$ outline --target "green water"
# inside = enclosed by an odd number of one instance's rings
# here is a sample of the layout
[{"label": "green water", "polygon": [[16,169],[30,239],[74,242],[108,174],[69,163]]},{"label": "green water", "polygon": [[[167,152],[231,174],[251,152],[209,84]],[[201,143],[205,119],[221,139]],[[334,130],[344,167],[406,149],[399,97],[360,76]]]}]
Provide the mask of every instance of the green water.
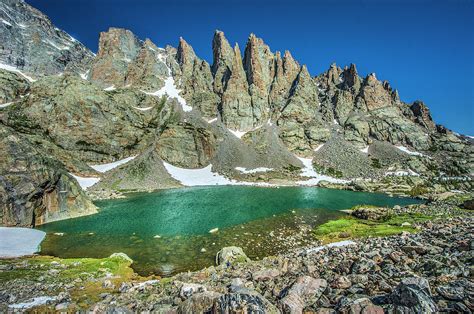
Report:
[{"label": "green water", "polygon": [[[215,254],[221,247],[233,245],[241,246],[251,258],[259,258],[281,252],[290,246],[307,244],[312,240],[309,234],[304,234],[295,240],[287,241],[288,237],[302,230],[309,230],[315,226],[342,215],[339,209],[345,209],[361,204],[385,206],[403,205],[418,202],[414,199],[389,197],[382,194],[355,192],[308,187],[291,187],[269,188],[242,186],[219,186],[215,187],[199,187],[168,190],[151,193],[137,193],[123,199],[100,201],[95,204],[100,208],[99,214],[50,223],[38,228],[49,233],[41,245],[43,254],[65,257],[105,257],[115,252],[124,252],[134,260],[133,268],[142,275],[153,274],[168,275],[183,271],[199,269],[213,264]],[[219,232],[209,233],[213,228],[218,228]],[[53,233],[65,233],[61,237]]]}]

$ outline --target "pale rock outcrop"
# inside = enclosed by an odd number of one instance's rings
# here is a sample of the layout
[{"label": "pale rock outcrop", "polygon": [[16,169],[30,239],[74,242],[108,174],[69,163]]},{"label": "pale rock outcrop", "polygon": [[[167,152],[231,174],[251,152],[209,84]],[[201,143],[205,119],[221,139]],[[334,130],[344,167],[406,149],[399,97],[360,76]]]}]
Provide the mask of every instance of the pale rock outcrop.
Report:
[{"label": "pale rock outcrop", "polygon": [[55,75],[65,72],[84,73],[95,55],[81,43],[62,30],[55,27],[48,17],[22,0],[1,0],[0,5],[0,64],[8,65],[30,75],[31,77],[36,78],[47,75]]},{"label": "pale rock outcrop", "polygon": [[94,60],[89,76],[92,81],[106,87],[113,86],[118,87],[124,84],[126,74],[129,64],[133,61],[140,51],[141,41],[129,30],[117,28],[109,28],[108,32],[102,32],[100,33],[98,54]]},{"label": "pale rock outcrop", "polygon": [[233,130],[246,131],[251,130],[254,126],[253,112],[251,98],[248,92],[248,84],[244,70],[240,50],[237,43],[234,48],[234,55],[232,64],[230,77],[227,82],[225,90],[222,96],[222,101],[221,106],[223,122],[229,128]]},{"label": "pale rock outcrop", "polygon": [[212,71],[214,78],[214,90],[218,95],[222,95],[226,86],[227,82],[230,78],[233,66],[234,58],[234,51],[230,45],[223,32],[216,30],[213,40],[212,44],[213,54],[213,60]]},{"label": "pale rock outcrop", "polygon": [[140,48],[136,56],[128,65],[124,84],[127,86],[132,86],[148,92],[154,92],[160,89],[164,84],[164,79],[169,76],[168,69],[165,63],[159,61],[160,55],[160,50],[151,40],[146,39]]},{"label": "pale rock outcrop", "polygon": [[205,61],[198,58],[193,49],[182,37],[180,39],[176,55],[176,59],[180,67],[181,72],[180,83],[180,87],[182,91],[182,95],[187,101],[193,105],[193,108],[198,108],[205,118],[211,119],[216,117],[218,112],[218,105],[220,101],[219,97],[213,92],[213,85],[212,87],[213,78],[209,64]]},{"label": "pale rock outcrop", "polygon": [[289,51],[285,51],[285,53],[282,60],[279,50],[275,55],[275,75],[271,87],[269,95],[269,100],[270,108],[274,110],[279,110],[285,105],[287,100],[293,83],[296,79],[300,70],[300,66],[293,58]]},{"label": "pale rock outcrop", "polygon": [[261,38],[257,38],[254,34],[251,34],[248,39],[245,50],[243,63],[246,73],[249,86],[249,93],[251,98],[253,121],[254,126],[256,126],[267,120],[269,113],[268,99],[269,91],[275,72],[274,56],[269,47],[265,44]]}]

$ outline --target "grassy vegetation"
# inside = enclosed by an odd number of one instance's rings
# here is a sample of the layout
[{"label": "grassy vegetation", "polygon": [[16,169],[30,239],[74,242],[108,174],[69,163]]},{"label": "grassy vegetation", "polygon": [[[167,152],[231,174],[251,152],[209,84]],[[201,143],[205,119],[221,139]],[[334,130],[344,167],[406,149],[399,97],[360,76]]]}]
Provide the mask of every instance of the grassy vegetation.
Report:
[{"label": "grassy vegetation", "polygon": [[[317,227],[314,231],[315,236],[324,243],[337,242],[344,238],[351,238],[374,237],[394,235],[399,234],[403,231],[410,232],[414,232],[418,231],[411,225],[432,219],[432,217],[420,214],[404,214],[402,215],[389,216],[382,221],[372,221],[359,219],[349,216],[328,222]],[[404,223],[409,223],[410,225],[401,226]]]},{"label": "grassy vegetation", "polygon": [[417,185],[413,187],[409,193],[410,196],[414,197],[426,194],[428,191],[428,190],[425,186],[419,185]]},{"label": "grassy vegetation", "polygon": [[[114,293],[114,289],[103,287],[103,281],[106,277],[110,278],[111,283],[118,287],[122,282],[134,279],[143,279],[136,274],[130,266],[131,262],[119,257],[98,259],[90,258],[79,258],[63,259],[55,257],[45,256],[35,256],[24,258],[0,260],[0,264],[6,269],[0,272],[0,282],[6,282],[13,280],[25,280],[35,282],[43,281],[49,284],[72,284],[75,286],[70,290],[71,297],[76,304],[82,308],[86,308],[94,302],[99,301],[101,292]],[[14,266],[10,269],[6,265]],[[59,294],[60,290],[54,292]]]}]

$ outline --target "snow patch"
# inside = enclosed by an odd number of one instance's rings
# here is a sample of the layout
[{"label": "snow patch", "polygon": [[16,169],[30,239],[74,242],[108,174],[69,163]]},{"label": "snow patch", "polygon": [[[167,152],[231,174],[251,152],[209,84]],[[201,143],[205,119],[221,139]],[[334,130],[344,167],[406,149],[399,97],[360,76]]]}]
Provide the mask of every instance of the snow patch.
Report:
[{"label": "snow patch", "polygon": [[212,123],[216,121],[217,121],[217,117],[209,120],[207,120],[207,123]]},{"label": "snow patch", "polygon": [[46,234],[45,232],[38,230],[29,228],[7,227],[0,227],[0,257],[6,257],[8,258],[17,257],[34,254],[40,250],[39,246]]},{"label": "snow patch", "polygon": [[114,85],[113,85],[111,86],[110,86],[104,89],[104,91],[112,91],[116,89]]},{"label": "snow patch", "polygon": [[229,129],[228,129],[230,132],[238,138],[240,139],[248,132],[244,131],[236,131]]},{"label": "snow patch", "polygon": [[324,145],[325,144],[321,144],[315,148],[314,151],[315,152],[319,151]]},{"label": "snow patch", "polygon": [[30,82],[35,82],[36,80],[28,76],[19,70],[15,67],[5,64],[1,64],[0,62],[0,69],[3,69],[8,71],[17,73],[21,75],[25,78]]},{"label": "snow patch", "polygon": [[333,124],[339,125],[338,121],[335,119],[333,119]]},{"label": "snow patch", "polygon": [[355,245],[357,244],[353,241],[349,240],[344,240],[346,241],[341,241],[327,244],[327,245],[320,246],[312,248],[306,250],[306,253],[313,253],[318,252],[322,250],[327,248],[338,247],[342,247],[351,245]]},{"label": "snow patch", "polygon": [[151,106],[149,107],[142,107],[144,108],[136,107],[132,107],[135,109],[142,111],[147,111],[152,109],[153,108],[155,107]]},{"label": "snow patch", "polygon": [[221,185],[241,185],[264,186],[273,186],[272,184],[261,182],[256,183],[252,182],[241,182],[234,180],[229,179],[219,174],[212,171],[212,164],[210,164],[204,168],[196,169],[190,169],[180,168],[163,161],[163,165],[171,176],[182,184],[186,186],[198,186]]},{"label": "snow patch", "polygon": [[245,174],[249,174],[261,172],[265,172],[273,170],[273,168],[260,167],[252,169],[248,169],[241,167],[235,167],[235,169]]},{"label": "snow patch", "polygon": [[4,108],[9,106],[13,104],[15,102],[8,102],[10,103],[0,104],[0,108]]},{"label": "snow patch", "polygon": [[59,46],[52,41],[50,40],[46,40],[48,41],[42,41],[50,45],[59,50],[68,50],[71,48],[67,46]]},{"label": "snow patch", "polygon": [[172,98],[176,98],[181,105],[183,110],[183,111],[188,112],[192,110],[192,107],[188,105],[187,104],[184,98],[182,98],[179,94],[180,90],[177,89],[175,85],[174,79],[171,75],[165,79],[165,84],[160,90],[153,92],[145,92],[146,94],[161,97],[166,94],[167,96]]},{"label": "snow patch", "polygon": [[310,186],[318,184],[321,181],[326,181],[334,183],[347,183],[350,181],[339,179],[337,179],[330,176],[319,174],[314,170],[312,163],[312,159],[310,158],[304,158],[296,156],[303,164],[304,166],[301,172],[301,176],[307,177],[311,178],[309,180],[301,181],[297,181],[296,183],[300,185]]},{"label": "snow patch", "polygon": [[425,156],[424,154],[414,151],[410,151],[407,147],[401,146],[397,146],[395,147],[402,151],[410,155],[419,156]]},{"label": "snow patch", "polygon": [[132,160],[138,156],[132,156],[130,157],[110,163],[97,165],[91,165],[90,167],[99,172],[104,173],[115,168]]},{"label": "snow patch", "polygon": [[43,305],[48,303],[48,302],[56,300],[56,297],[42,296],[40,297],[36,297],[32,299],[28,302],[12,304],[7,307],[20,310],[24,310],[29,309],[33,307]]},{"label": "snow patch", "polygon": [[80,74],[80,77],[85,80],[87,80],[88,74],[89,74],[89,70],[84,73]]},{"label": "snow patch", "polygon": [[180,168],[163,161],[163,165],[171,176],[182,184],[186,186],[194,186],[217,185],[227,185],[234,184],[234,182],[217,173],[212,172],[212,164],[209,164],[207,167],[199,169],[190,169]]},{"label": "snow patch", "polygon": [[2,20],[2,24],[3,22],[6,26],[7,25],[11,27],[13,25],[7,21],[3,19]]},{"label": "snow patch", "polygon": [[[158,54],[157,58],[166,66],[168,72],[168,76],[165,80],[165,84],[160,90],[153,92],[147,92],[141,91],[149,95],[161,97],[165,94],[172,98],[176,98],[182,107],[183,111],[187,112],[192,111],[192,107],[187,104],[185,99],[179,95],[181,90],[177,89],[175,83],[171,70],[166,62],[166,56],[162,54]],[[162,48],[158,48],[161,52],[165,50]]]},{"label": "snow patch", "polygon": [[364,153],[368,154],[369,146],[366,147],[362,149],[359,150],[363,153]]},{"label": "snow patch", "polygon": [[401,170],[395,171],[390,171],[385,173],[385,176],[420,176],[419,174],[410,169],[408,169],[408,171]]},{"label": "snow patch", "polygon": [[85,177],[77,176],[71,173],[69,173],[71,176],[75,178],[83,190],[85,190],[100,181],[100,178],[92,177]]}]

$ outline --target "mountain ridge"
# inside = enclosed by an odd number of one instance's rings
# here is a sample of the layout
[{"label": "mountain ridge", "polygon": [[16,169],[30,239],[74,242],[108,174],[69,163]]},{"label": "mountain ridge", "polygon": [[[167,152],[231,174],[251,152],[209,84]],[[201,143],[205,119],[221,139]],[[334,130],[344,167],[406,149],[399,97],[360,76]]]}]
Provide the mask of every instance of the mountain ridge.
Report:
[{"label": "mountain ridge", "polygon": [[[78,42],[64,51],[46,43],[64,40],[71,44],[70,36],[61,31],[50,32],[54,27],[48,19],[20,0],[3,2],[0,14],[7,12],[14,23],[2,27],[0,33],[7,49],[0,50],[0,60],[15,68],[0,69],[0,128],[5,135],[0,144],[8,153],[0,164],[2,224],[29,226],[82,214],[83,203],[89,215],[96,210],[90,199],[117,196],[122,191],[141,191],[185,185],[168,172],[166,165],[189,169],[206,169],[236,182],[252,184],[302,184],[407,194],[416,187],[422,187],[428,191],[472,188],[474,154],[472,140],[458,135],[433,121],[428,107],[422,102],[405,103],[387,81],[379,81],[373,73],[361,78],[354,64],[342,68],[334,64],[318,76],[311,76],[306,66],[298,63],[289,52],[272,52],[262,39],[251,33],[242,52],[237,44],[232,48],[222,31],[215,31],[212,41],[213,60],[212,65],[200,58],[183,38],[179,39],[177,48],[170,46],[161,49],[149,39],[141,40],[129,30],[111,27],[99,36],[99,51],[95,56]],[[39,37],[39,42],[13,41],[24,28],[15,23],[25,14],[36,14],[39,25],[34,33],[20,34]],[[101,173],[89,166],[131,157],[138,157],[106,173]],[[37,50],[43,53],[23,64],[17,57]],[[99,182],[86,190],[80,188],[77,177]],[[263,168],[272,170],[259,173],[243,173],[239,168],[252,169]],[[21,155],[30,145],[40,152],[36,155]],[[34,75],[35,81],[23,77],[19,71]],[[43,56],[52,53],[53,59]],[[65,63],[61,57],[69,56]]]}]

